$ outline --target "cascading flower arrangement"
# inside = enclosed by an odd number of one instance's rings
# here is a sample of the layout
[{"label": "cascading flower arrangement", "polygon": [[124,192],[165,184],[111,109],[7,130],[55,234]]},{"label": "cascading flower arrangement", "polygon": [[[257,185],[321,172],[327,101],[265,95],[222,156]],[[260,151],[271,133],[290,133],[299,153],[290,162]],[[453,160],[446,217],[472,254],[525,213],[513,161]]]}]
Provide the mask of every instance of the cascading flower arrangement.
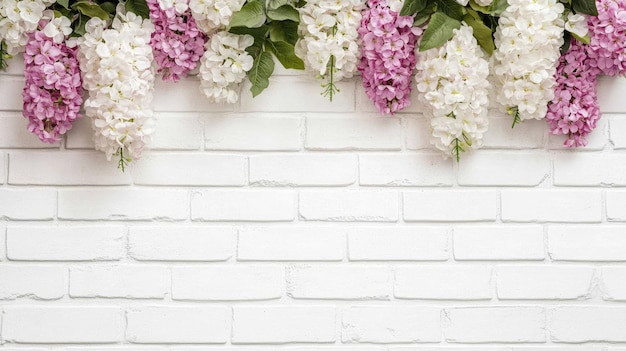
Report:
[{"label": "cascading flower arrangement", "polygon": [[84,87],[90,95],[85,102],[85,112],[92,120],[92,125],[95,132],[94,139],[96,149],[104,151],[108,160],[115,156],[119,158],[118,165],[123,171],[128,162],[140,158],[143,149],[149,142],[155,123],[151,106],[154,77],[153,57],[150,41],[154,27],[151,22],[125,9],[121,3],[117,7],[115,16],[109,28],[109,22],[96,17],[89,20],[86,24],[86,34],[79,39],[79,60],[83,78]]},{"label": "cascading flower arrangement", "polygon": [[199,30],[186,0],[147,0],[150,12],[150,18],[155,27],[150,43],[152,47],[155,60],[158,66],[157,73],[162,73],[162,79],[166,81],[177,81],[186,76],[197,67],[199,61],[204,52],[204,46],[207,40],[206,35]]},{"label": "cascading flower arrangement", "polygon": [[322,81],[323,95],[328,97],[331,102],[334,96],[339,90],[336,83],[345,78],[350,78],[355,73],[360,56],[358,37],[358,28],[361,22],[361,12],[364,8],[364,0],[310,0],[300,9],[300,24],[298,31],[300,38],[296,44],[295,54],[304,61],[306,70]]},{"label": "cascading flower arrangement", "polygon": [[362,56],[357,68],[360,72],[365,92],[382,114],[392,114],[407,107],[410,103],[410,96],[412,88],[412,76],[416,61],[415,49],[418,38],[423,32],[420,27],[413,27],[414,20],[412,16],[398,16],[402,5],[401,1],[395,0],[368,0],[367,9],[362,12],[363,17],[358,31],[362,42]]},{"label": "cascading flower arrangement", "polygon": [[76,52],[76,47],[70,48],[65,43],[66,36],[72,33],[71,22],[66,16],[54,17],[53,11],[46,11],[48,16],[40,21],[40,29],[29,34],[29,39],[26,45],[24,56],[25,68],[25,86],[23,90],[23,116],[29,120],[28,130],[38,136],[41,141],[49,143],[56,143],[65,132],[71,129],[73,121],[80,117],[79,112],[82,101],[82,84]]}]

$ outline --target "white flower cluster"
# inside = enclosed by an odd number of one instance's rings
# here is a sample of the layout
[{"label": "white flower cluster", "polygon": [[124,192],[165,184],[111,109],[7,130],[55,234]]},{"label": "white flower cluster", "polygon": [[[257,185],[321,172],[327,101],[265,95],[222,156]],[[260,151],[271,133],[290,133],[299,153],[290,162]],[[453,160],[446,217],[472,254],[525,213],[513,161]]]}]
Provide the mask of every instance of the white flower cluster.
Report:
[{"label": "white flower cluster", "polygon": [[432,136],[431,143],[444,153],[445,158],[452,156],[458,159],[460,152],[481,147],[483,133],[487,132],[488,124],[487,114],[489,102],[488,95],[489,83],[487,78],[489,73],[489,64],[482,50],[473,36],[472,28],[464,24],[461,28],[454,30],[455,36],[443,46],[439,48],[435,48],[418,54],[416,79],[419,99],[426,107],[426,115],[431,118]]},{"label": "white flower cluster", "polygon": [[240,10],[244,4],[246,0],[189,0],[189,7],[198,27],[204,32],[209,35],[219,30],[228,26],[234,13]]},{"label": "white flower cluster", "polygon": [[356,70],[360,55],[358,29],[362,18],[361,13],[365,6],[364,0],[309,0],[300,10],[300,23],[298,29],[299,39],[295,47],[295,54],[304,61],[307,70],[321,79],[327,80],[332,73],[335,82],[344,78],[350,78]]},{"label": "white flower cluster", "polygon": [[253,62],[253,58],[244,50],[254,43],[254,38],[249,35],[238,35],[222,31],[214,34],[206,44],[206,51],[202,57],[200,63],[201,91],[213,102],[223,102],[234,103],[238,101],[240,84],[246,77],[246,73],[252,68]]},{"label": "white flower cluster", "polygon": [[509,6],[499,19],[499,25],[494,35],[496,50],[493,56],[494,60],[493,69],[496,98],[499,104],[505,107],[509,113],[518,113],[519,120],[540,119],[546,117],[548,103],[553,99],[554,95],[553,89],[556,84],[555,74],[560,56],[560,48],[563,42],[564,21],[562,15],[564,11],[564,5],[557,0],[509,0]]},{"label": "white flower cluster", "polygon": [[94,138],[96,149],[104,151],[109,161],[114,154],[124,162],[140,158],[144,146],[149,143],[155,124],[151,107],[154,79],[153,56],[150,44],[150,36],[154,29],[149,19],[144,20],[131,12],[124,14],[123,5],[118,5],[117,14],[110,29],[106,29],[106,22],[96,18],[90,19],[86,25],[86,33],[79,41],[79,50],[78,57],[83,77],[83,87],[90,93],[84,104],[86,115],[92,118],[92,125],[95,131]]},{"label": "white flower cluster", "polygon": [[42,0],[0,0],[0,40],[4,40],[7,46],[7,51],[10,55],[14,55],[22,51],[28,40],[28,33],[35,31],[38,27],[39,21],[43,18],[46,7],[56,1]]},{"label": "white flower cluster", "polygon": [[167,10],[170,8],[174,7],[176,12],[179,14],[183,14],[189,7],[189,0],[158,0],[159,7],[163,10]]}]

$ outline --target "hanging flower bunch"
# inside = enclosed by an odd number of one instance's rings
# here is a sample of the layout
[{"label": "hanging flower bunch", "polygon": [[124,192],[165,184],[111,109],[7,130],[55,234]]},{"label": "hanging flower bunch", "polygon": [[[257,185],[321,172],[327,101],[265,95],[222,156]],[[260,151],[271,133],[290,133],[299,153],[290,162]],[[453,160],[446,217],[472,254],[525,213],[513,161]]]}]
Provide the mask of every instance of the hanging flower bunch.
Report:
[{"label": "hanging flower bunch", "polygon": [[548,107],[548,112],[546,118],[550,126],[552,134],[568,136],[563,145],[569,147],[587,146],[586,136],[595,128],[600,115],[596,88],[597,76],[596,70],[591,68],[584,45],[577,40],[573,39],[572,44],[567,53],[561,56],[556,76],[557,82],[555,89],[555,97]]},{"label": "hanging flower bunch", "polygon": [[386,114],[391,114],[408,106],[410,101],[412,74],[416,63],[415,48],[418,38],[422,33],[422,28],[413,26],[413,16],[398,16],[402,3],[394,0],[369,0],[358,31],[362,41],[362,57],[358,66],[366,93],[381,113]]},{"label": "hanging flower bunch", "polygon": [[157,72],[163,74],[163,81],[177,81],[196,68],[199,61],[204,52],[204,46],[207,38],[198,28],[189,8],[187,0],[147,0],[150,11],[150,17],[155,27],[150,43],[153,49],[153,54],[158,67]]},{"label": "hanging flower bunch", "polygon": [[95,134],[94,139],[96,149],[104,151],[109,161],[113,155],[119,157],[119,166],[123,170],[126,164],[132,160],[140,158],[142,150],[149,141],[154,127],[153,113],[150,107],[154,81],[154,74],[152,65],[153,57],[150,45],[150,37],[154,28],[150,20],[145,20],[131,12],[126,12],[120,4],[110,29],[106,22],[98,18],[92,18],[86,25],[87,32],[80,41],[79,59],[85,87],[90,96],[85,102],[85,112],[91,118]]},{"label": "hanging flower bunch", "polygon": [[[42,20],[43,29],[31,33],[25,49],[24,59],[25,65],[25,86],[22,94],[23,98],[23,116],[29,119],[28,130],[38,136],[41,141],[49,143],[57,142],[65,132],[71,129],[73,121],[80,117],[79,112],[82,101],[82,85],[76,52],[76,48],[69,48],[65,42],[66,36],[73,32],[70,27],[71,21],[66,17],[62,16],[57,18]],[[47,11],[49,17],[53,16],[52,11]]]},{"label": "hanging flower bunch", "polygon": [[330,102],[339,90],[335,83],[345,78],[350,78],[356,70],[360,56],[358,30],[361,20],[361,11],[364,7],[364,0],[310,0],[300,10],[300,25],[298,31],[300,38],[297,42],[295,52],[305,63],[306,69],[324,82],[322,86],[324,90],[322,94],[329,97]]},{"label": "hanging flower bunch", "polygon": [[488,62],[474,37],[472,28],[463,24],[459,29],[455,29],[453,38],[442,47],[430,49],[418,55],[416,80],[420,99],[426,107],[425,113],[430,119],[432,131],[431,143],[444,153],[444,157],[453,156],[458,162],[462,152],[478,148],[482,145],[482,135],[487,131],[488,123],[487,115],[489,102],[488,97],[489,83],[487,79],[489,72]]},{"label": "hanging flower bunch", "polygon": [[0,3],[0,69],[5,69],[7,64],[6,62],[11,56],[23,51],[29,39],[29,34],[37,29],[40,21],[43,17],[44,12],[47,6],[54,2],[49,0],[2,0]]},{"label": "hanging flower bunch", "polygon": [[494,63],[493,70],[497,101],[501,105],[514,117],[513,126],[523,120],[532,119],[541,119],[546,116],[548,102],[554,98],[555,75],[560,53],[560,47],[564,44],[563,33],[565,24],[563,19],[564,5],[556,0],[540,0],[536,1],[518,0],[509,0],[509,5],[499,18],[499,25],[494,35],[496,48],[494,55]]},{"label": "hanging flower bunch", "polygon": [[587,50],[591,67],[598,70],[602,73],[610,76],[621,75],[626,75],[626,1],[622,0],[597,0],[597,5],[598,15],[589,17],[588,21],[591,37]]}]

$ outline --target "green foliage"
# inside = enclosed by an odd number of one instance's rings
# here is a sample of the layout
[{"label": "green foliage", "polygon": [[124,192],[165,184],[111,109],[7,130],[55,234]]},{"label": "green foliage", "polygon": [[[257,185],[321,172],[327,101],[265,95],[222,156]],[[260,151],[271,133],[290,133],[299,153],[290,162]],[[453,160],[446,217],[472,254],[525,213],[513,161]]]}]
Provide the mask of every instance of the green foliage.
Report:
[{"label": "green foliage", "polygon": [[267,17],[273,20],[278,21],[289,20],[295,22],[299,22],[299,14],[297,10],[293,6],[289,5],[283,5],[276,9],[268,9],[267,13]]},{"label": "green foliage", "polygon": [[8,66],[7,62],[11,57],[7,52],[6,42],[5,44],[4,40],[0,40],[0,70],[6,70]]},{"label": "green foliage", "polygon": [[146,2],[146,0],[127,0],[125,6],[125,8],[128,12],[132,12],[141,17],[145,19],[150,17],[149,16],[149,8]]},{"label": "green foliage", "polygon": [[401,16],[410,16],[419,13],[426,8],[427,4],[428,4],[428,0],[406,0],[404,3],[400,13]]},{"label": "green foliage", "polygon": [[477,41],[480,46],[490,55],[492,54],[495,49],[495,45],[491,28],[487,27],[480,19],[479,15],[475,12],[473,13],[476,15],[469,14],[464,17],[464,21],[473,28],[473,34]]},{"label": "green foliage", "polygon": [[270,53],[266,52],[262,52],[261,54],[254,59],[253,67],[248,73],[249,80],[252,84],[251,90],[253,97],[255,97],[260,94],[263,90],[269,86],[269,78],[273,72],[274,68],[274,62]]},{"label": "green foliage", "polygon": [[434,48],[440,47],[453,37],[453,29],[459,29],[461,25],[460,21],[450,17],[441,12],[437,12],[432,15],[427,28],[424,33],[420,44],[419,51],[425,51]]},{"label": "green foliage", "polygon": [[80,1],[71,5],[71,9],[76,10],[81,14],[86,16],[90,18],[97,17],[103,20],[109,19],[109,13],[103,10],[99,5],[85,1]]},{"label": "green foliage", "polygon": [[466,8],[455,1],[457,0],[436,0],[437,9],[444,14],[456,20],[461,21],[466,13]]},{"label": "green foliage", "polygon": [[571,3],[573,8],[576,13],[579,13],[586,14],[594,16],[598,16],[598,12],[595,0],[571,0]]},{"label": "green foliage", "polygon": [[254,0],[248,2],[244,4],[240,11],[237,12],[232,16],[230,24],[231,27],[240,27],[257,28],[262,26],[266,21],[265,7],[260,1]]}]

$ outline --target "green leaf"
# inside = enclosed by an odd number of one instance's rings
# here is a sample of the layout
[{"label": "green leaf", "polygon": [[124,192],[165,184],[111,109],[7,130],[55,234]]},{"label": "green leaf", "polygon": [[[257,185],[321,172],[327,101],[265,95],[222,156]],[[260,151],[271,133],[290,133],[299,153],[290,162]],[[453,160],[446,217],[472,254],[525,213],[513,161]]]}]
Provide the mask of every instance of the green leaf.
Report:
[{"label": "green leaf", "polygon": [[277,9],[282,6],[285,5],[289,4],[289,0],[269,0],[267,4],[268,10],[273,10]]},{"label": "green leaf", "polygon": [[564,34],[564,43],[561,47],[560,50],[561,55],[564,55],[569,49],[571,45],[571,33],[567,31],[565,31]]},{"label": "green leaf", "polygon": [[107,1],[102,3],[101,2],[100,6],[102,9],[109,13],[115,13],[116,9],[116,4],[112,3],[114,2]]},{"label": "green leaf", "polygon": [[405,0],[405,1],[402,8],[400,12],[400,16],[410,16],[419,12],[426,8],[428,1],[429,0]]},{"label": "green leaf", "polygon": [[245,50],[254,58],[258,57],[263,50],[263,45],[266,39],[269,27],[266,24],[258,28],[238,27],[229,28],[229,33],[237,34],[241,35],[246,34],[250,35],[254,37],[254,43],[249,47]]},{"label": "green leaf", "polygon": [[297,23],[300,19],[298,10],[296,10],[293,6],[289,5],[284,5],[274,10],[267,10],[267,15],[271,20],[280,21],[286,20],[290,20]]},{"label": "green leaf", "polygon": [[465,8],[454,0],[437,0],[437,5],[438,11],[445,13],[448,16],[459,21],[461,21],[466,13]]},{"label": "green leaf", "polygon": [[56,3],[64,7],[64,8],[69,10],[70,9],[69,4],[69,0],[57,0]]},{"label": "green leaf", "polygon": [[589,44],[590,42],[590,35],[588,34],[584,37],[580,37],[580,36],[574,33],[570,33],[575,39],[584,44]]},{"label": "green leaf", "polygon": [[484,14],[490,14],[491,12],[489,6],[483,6],[479,5],[474,1],[476,0],[470,0],[469,3],[470,7],[474,10],[480,12]]},{"label": "green leaf", "polygon": [[489,9],[489,13],[493,16],[499,17],[508,7],[509,6],[508,1],[509,0],[494,0],[492,4],[490,5]]},{"label": "green leaf", "polygon": [[286,42],[282,41],[275,42],[271,41],[267,41],[266,46],[276,57],[283,66],[288,69],[293,69],[304,70],[304,62],[300,58],[295,55],[294,50],[294,46]]},{"label": "green leaf", "polygon": [[75,3],[70,7],[75,10],[76,10],[82,14],[91,18],[96,17],[105,20],[109,19],[109,14],[105,11],[98,5],[85,1],[80,1]]},{"label": "green leaf", "polygon": [[84,15],[80,15],[75,23],[76,23],[76,25],[73,29],[71,36],[83,36],[86,32],[85,27],[86,23],[89,19],[90,18]]},{"label": "green leaf", "polygon": [[572,2],[572,6],[574,10],[578,13],[581,13],[590,15],[594,16],[598,16],[598,13],[595,0],[573,0]]},{"label": "green leaf", "polygon": [[491,56],[494,50],[495,50],[495,46],[492,34],[492,30],[481,21],[476,19],[471,15],[467,14],[464,19],[467,24],[472,27],[474,36],[477,40],[480,46]]},{"label": "green leaf", "polygon": [[453,37],[454,33],[453,30],[461,27],[461,22],[442,13],[438,12],[433,14],[429,23],[423,35],[419,50],[421,51],[425,51],[432,48],[440,47]]},{"label": "green leaf", "polygon": [[274,68],[274,62],[270,53],[268,52],[262,52],[259,56],[255,58],[253,65],[251,69],[247,74],[249,79],[252,84],[250,91],[252,92],[253,97],[258,96],[263,90],[269,86],[269,78],[273,72]]},{"label": "green leaf", "polygon": [[237,12],[232,16],[230,24],[231,27],[240,27],[257,28],[263,25],[266,21],[266,17],[263,4],[258,1],[254,0],[249,2],[248,2]]},{"label": "green leaf", "polygon": [[420,26],[428,21],[433,13],[434,13],[434,9],[429,7],[428,7],[416,14],[414,21],[413,26]]},{"label": "green leaf", "polygon": [[299,38],[297,30],[298,30],[298,24],[292,21],[272,21],[269,26],[269,39],[275,42],[282,41],[295,45]]},{"label": "green leaf", "polygon": [[127,0],[125,7],[128,12],[132,12],[141,17],[145,19],[149,18],[149,8],[146,2],[146,0]]}]

